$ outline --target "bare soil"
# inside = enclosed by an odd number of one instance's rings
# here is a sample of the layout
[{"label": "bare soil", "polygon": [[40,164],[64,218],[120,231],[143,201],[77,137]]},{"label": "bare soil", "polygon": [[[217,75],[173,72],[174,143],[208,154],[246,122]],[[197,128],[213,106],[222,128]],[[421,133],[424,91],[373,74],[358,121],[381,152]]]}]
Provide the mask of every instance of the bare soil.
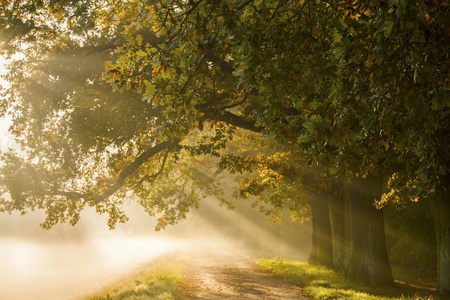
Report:
[{"label": "bare soil", "polygon": [[301,287],[287,281],[281,277],[272,274],[266,269],[249,260],[244,256],[234,254],[201,253],[189,254],[189,260],[188,273],[180,300],[199,299],[275,299],[311,299]]}]

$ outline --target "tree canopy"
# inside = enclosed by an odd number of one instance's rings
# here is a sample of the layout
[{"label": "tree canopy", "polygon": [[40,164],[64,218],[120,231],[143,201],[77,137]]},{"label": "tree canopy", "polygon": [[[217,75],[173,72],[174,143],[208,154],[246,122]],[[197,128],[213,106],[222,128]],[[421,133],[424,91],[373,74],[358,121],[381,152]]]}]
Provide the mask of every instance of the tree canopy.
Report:
[{"label": "tree canopy", "polygon": [[[237,173],[254,171],[259,176],[248,178],[238,192],[239,196],[258,195],[260,203],[273,205],[265,211],[277,214],[284,206],[298,212],[305,203],[301,193],[307,184],[327,185],[324,176],[352,179],[353,205],[377,200],[379,207],[390,201],[400,205],[433,195],[440,268],[439,294],[449,297],[448,253],[450,249],[449,214],[450,164],[449,25],[448,2],[432,0],[294,0],[176,0],[172,1],[118,0],[75,1],[69,0],[0,1],[0,54],[14,58],[5,77],[11,86],[2,92],[0,117],[9,114],[14,122],[10,129],[20,147],[0,154],[0,211],[6,212],[44,209],[47,214],[44,229],[65,221],[76,224],[85,206],[93,206],[100,213],[109,213],[109,227],[127,219],[121,208],[122,202],[134,195],[149,214],[158,218],[158,229],[177,222],[207,194],[220,194],[220,186],[214,178],[224,169]],[[265,145],[278,145],[275,150],[257,153],[237,153],[229,151],[237,145],[253,146],[258,143],[245,135],[246,130],[257,133]],[[366,247],[373,257],[355,256],[377,265],[376,259],[388,261],[381,243]],[[354,236],[383,227],[382,214],[356,230]],[[353,212],[354,220],[368,218],[371,202]],[[321,210],[320,218],[329,219],[327,201],[316,201]],[[384,194],[380,199],[382,178],[387,178]],[[389,263],[378,273],[390,275]],[[223,205],[231,205],[228,199],[221,199]]]},{"label": "tree canopy", "polygon": [[11,114],[14,122],[11,129],[22,149],[2,154],[2,193],[10,193],[12,201],[2,200],[2,209],[6,211],[42,208],[48,211],[47,227],[67,219],[75,224],[84,206],[91,205],[111,216],[111,225],[126,218],[118,207],[132,190],[151,214],[160,213],[161,224],[173,223],[199,202],[197,194],[208,190],[204,184],[194,180],[186,181],[191,159],[203,155],[221,156],[228,141],[232,139],[237,127],[261,133],[267,138],[288,145],[311,164],[319,164],[331,175],[364,176],[368,174],[383,174],[390,177],[390,189],[383,200],[401,201],[406,195],[415,199],[434,191],[448,172],[449,163],[448,24],[448,4],[440,1],[206,1],[35,1],[3,2],[1,21],[2,54],[22,53],[23,58],[12,62],[7,77],[12,86],[3,93],[2,114]]}]

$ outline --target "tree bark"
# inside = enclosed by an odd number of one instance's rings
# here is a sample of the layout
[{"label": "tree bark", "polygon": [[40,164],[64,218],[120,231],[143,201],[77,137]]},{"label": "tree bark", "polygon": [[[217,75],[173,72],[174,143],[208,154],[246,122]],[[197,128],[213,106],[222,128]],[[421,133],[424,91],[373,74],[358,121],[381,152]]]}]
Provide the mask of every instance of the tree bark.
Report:
[{"label": "tree bark", "polygon": [[317,230],[318,232],[317,225],[317,216],[314,216],[317,214],[316,209],[313,203],[314,200],[311,200],[310,202],[312,218],[312,246],[309,258],[308,259],[308,263],[312,265],[316,265],[318,264],[317,257]]},{"label": "tree bark", "polygon": [[347,264],[348,262],[346,252],[347,254],[347,248],[346,241],[349,239],[345,237],[348,235],[346,226],[347,224],[346,220],[348,219],[348,207],[347,203],[346,198],[343,192],[343,188],[341,183],[336,181],[332,183],[333,188],[330,194],[330,214],[331,224],[333,243],[333,253],[334,269],[340,272],[346,270]]},{"label": "tree bark", "polygon": [[[127,178],[136,172],[139,168],[142,165],[151,157],[162,151],[167,150],[171,150],[179,144],[181,140],[177,140],[173,141],[166,141],[159,143],[145,151],[139,156],[130,164],[124,168],[121,172],[118,177],[112,185],[95,198],[94,202],[97,204],[105,200],[119,190],[124,184]],[[157,174],[162,172],[162,169],[156,173],[151,176],[156,176]],[[163,162],[162,167],[163,169],[166,159],[166,157]]]},{"label": "tree bark", "polygon": [[360,282],[374,286],[390,286],[394,284],[392,273],[388,258],[382,210],[375,208],[373,204],[375,199],[380,199],[382,192],[382,178],[369,175],[366,179],[354,177],[348,189],[349,212],[350,232],[350,256],[349,265],[346,273],[349,280],[353,282]]},{"label": "tree bark", "polygon": [[437,193],[432,202],[433,210],[433,214],[436,232],[437,246],[437,250],[438,264],[437,262],[438,280],[437,285],[438,299],[443,300],[450,300],[450,174],[443,177],[442,183]]},{"label": "tree bark", "polygon": [[318,265],[322,265],[330,268],[334,268],[333,259],[333,249],[331,227],[329,213],[329,198],[323,194],[318,194],[310,203],[312,212],[313,238],[312,248],[309,260],[308,260],[310,264]]}]

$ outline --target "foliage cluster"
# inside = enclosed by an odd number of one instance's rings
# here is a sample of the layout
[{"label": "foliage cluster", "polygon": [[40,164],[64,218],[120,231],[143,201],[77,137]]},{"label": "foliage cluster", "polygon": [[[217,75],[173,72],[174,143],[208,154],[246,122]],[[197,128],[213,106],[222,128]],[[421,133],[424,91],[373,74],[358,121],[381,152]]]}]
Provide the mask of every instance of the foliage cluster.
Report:
[{"label": "foliage cluster", "polygon": [[[422,197],[435,190],[448,171],[448,131],[449,122],[448,99],[448,4],[437,1],[276,1],[130,1],[18,1],[2,4],[1,52],[10,55],[21,51],[25,58],[12,64],[6,79],[12,82],[1,103],[2,114],[12,113],[14,122],[11,130],[22,144],[21,154],[11,153],[3,155],[2,193],[10,192],[13,202],[2,201],[4,211],[44,208],[49,216],[44,226],[49,227],[60,221],[77,222],[80,210],[88,204],[111,216],[110,225],[127,220],[120,208],[121,200],[131,192],[140,197],[150,215],[159,215],[161,227],[185,217],[186,211],[199,203],[195,199],[202,188],[167,169],[180,165],[179,157],[216,154],[233,135],[221,135],[217,127],[237,126],[266,134],[267,138],[291,145],[295,155],[301,154],[308,162],[321,165],[330,175],[365,176],[369,174],[387,174],[390,178],[390,190],[380,203]],[[181,142],[207,125],[223,142],[209,140],[210,146],[185,147]],[[27,187],[18,183],[18,178],[27,178]],[[165,186],[163,193],[150,187]],[[160,195],[168,196],[168,201],[160,201]],[[269,183],[274,174],[266,171]],[[281,197],[273,197],[276,206]],[[113,194],[116,198],[103,202]]]}]

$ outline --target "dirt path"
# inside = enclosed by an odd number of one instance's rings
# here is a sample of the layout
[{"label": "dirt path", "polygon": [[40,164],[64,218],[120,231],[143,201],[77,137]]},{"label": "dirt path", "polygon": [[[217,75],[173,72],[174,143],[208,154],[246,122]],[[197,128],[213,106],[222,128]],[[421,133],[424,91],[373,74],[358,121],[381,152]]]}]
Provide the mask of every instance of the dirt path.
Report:
[{"label": "dirt path", "polygon": [[184,288],[182,300],[195,299],[278,299],[309,299],[301,287],[286,281],[282,278],[271,274],[255,263],[250,261],[243,256],[235,255],[231,256],[227,255],[211,253],[195,253],[190,258],[190,266],[188,272],[187,284]]}]

